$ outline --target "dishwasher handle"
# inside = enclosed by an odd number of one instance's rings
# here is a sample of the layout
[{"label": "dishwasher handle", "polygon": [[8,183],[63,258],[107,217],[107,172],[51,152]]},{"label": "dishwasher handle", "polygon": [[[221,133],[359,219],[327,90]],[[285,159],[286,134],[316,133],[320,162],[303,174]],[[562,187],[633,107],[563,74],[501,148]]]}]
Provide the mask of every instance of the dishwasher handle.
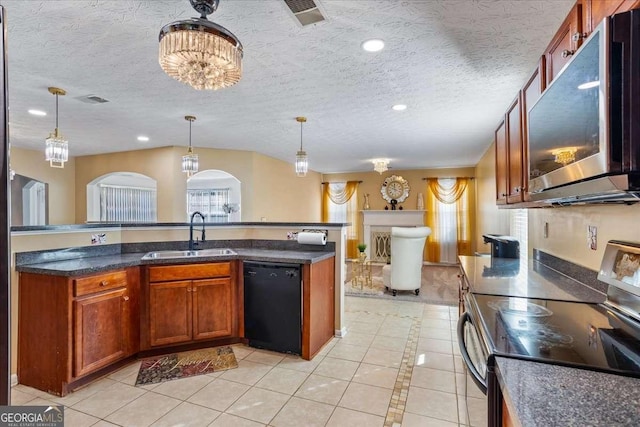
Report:
[{"label": "dishwasher handle", "polygon": [[457,335],[460,351],[465,364],[471,374],[472,379],[475,383],[486,396],[487,392],[487,386],[486,381],[480,374],[471,360],[464,341],[464,326],[468,321],[473,327],[473,322],[471,321],[471,317],[468,312],[464,312],[459,319],[457,325]]}]

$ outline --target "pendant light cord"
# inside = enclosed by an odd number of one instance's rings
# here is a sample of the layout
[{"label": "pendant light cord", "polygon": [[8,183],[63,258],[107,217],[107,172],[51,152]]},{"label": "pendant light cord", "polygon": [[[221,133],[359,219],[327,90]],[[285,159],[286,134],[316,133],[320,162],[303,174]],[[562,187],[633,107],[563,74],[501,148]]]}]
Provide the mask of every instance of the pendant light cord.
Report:
[{"label": "pendant light cord", "polygon": [[303,151],[303,123],[301,120],[300,124],[301,128],[301,138],[300,151]]},{"label": "pendant light cord", "polygon": [[56,100],[56,130],[59,129],[58,118],[59,114],[58,113],[58,93],[55,94]]},{"label": "pendant light cord", "polygon": [[193,148],[192,147],[192,141],[191,143],[192,135],[192,120],[189,120],[189,149]]}]

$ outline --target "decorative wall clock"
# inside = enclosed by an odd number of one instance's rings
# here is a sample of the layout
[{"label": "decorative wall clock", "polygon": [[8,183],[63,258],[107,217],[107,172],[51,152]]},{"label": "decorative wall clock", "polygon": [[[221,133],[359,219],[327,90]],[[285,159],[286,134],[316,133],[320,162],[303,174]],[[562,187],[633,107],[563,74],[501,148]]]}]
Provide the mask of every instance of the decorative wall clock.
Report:
[{"label": "decorative wall clock", "polygon": [[381,187],[381,193],[383,198],[388,202],[395,200],[399,203],[405,201],[409,194],[409,190],[410,188],[407,181],[400,176],[393,175],[386,178],[383,183]]}]

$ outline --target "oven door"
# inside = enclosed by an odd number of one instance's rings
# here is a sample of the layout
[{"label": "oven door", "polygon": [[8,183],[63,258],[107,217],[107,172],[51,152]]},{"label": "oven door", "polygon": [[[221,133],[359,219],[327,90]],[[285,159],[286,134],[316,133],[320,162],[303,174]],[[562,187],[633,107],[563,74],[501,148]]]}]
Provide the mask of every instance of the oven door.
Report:
[{"label": "oven door", "polygon": [[487,395],[487,363],[489,355],[483,344],[478,331],[469,312],[465,312],[459,317],[457,328],[457,336],[462,358],[471,377],[474,382],[483,394]]}]

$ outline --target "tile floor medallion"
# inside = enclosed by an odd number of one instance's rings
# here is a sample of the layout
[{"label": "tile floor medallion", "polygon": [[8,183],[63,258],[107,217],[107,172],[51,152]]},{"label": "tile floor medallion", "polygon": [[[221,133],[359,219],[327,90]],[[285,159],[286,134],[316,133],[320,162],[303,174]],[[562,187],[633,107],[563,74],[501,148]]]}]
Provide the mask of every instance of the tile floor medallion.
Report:
[{"label": "tile floor medallion", "polygon": [[466,427],[467,411],[472,415],[470,427],[486,426],[486,399],[469,380],[469,405],[464,398],[466,377],[455,339],[457,307],[393,300],[346,296],[345,301],[344,324],[348,331],[346,337],[333,339],[309,362],[297,356],[255,349],[242,345],[232,345],[239,366],[235,369],[134,387],[141,361],[137,361],[62,398],[21,385],[12,387],[13,405],[65,405],[65,427],[142,426],[192,426],[233,427],[239,426],[300,427],[330,426],[335,427],[412,427],[451,426]]}]

